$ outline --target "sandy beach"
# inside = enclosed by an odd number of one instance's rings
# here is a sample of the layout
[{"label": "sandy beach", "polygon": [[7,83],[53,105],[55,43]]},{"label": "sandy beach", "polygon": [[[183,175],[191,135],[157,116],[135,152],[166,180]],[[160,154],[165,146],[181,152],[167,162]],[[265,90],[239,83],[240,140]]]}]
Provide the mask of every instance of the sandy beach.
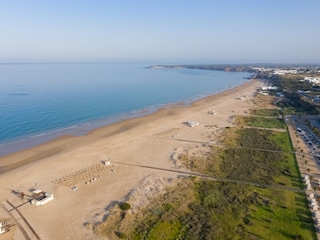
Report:
[{"label": "sandy beach", "polygon": [[[118,202],[125,200],[134,193],[134,199],[140,204],[145,204],[144,197],[161,192],[161,185],[171,184],[173,179],[181,175],[177,172],[164,170],[182,169],[173,161],[175,152],[218,141],[223,129],[234,124],[234,116],[250,114],[248,110],[254,106],[253,99],[257,89],[262,83],[257,80],[250,80],[242,85],[195,102],[188,106],[173,106],[161,109],[150,115],[124,121],[97,129],[84,136],[65,136],[29,149],[7,155],[0,158],[0,199],[1,203],[0,218],[16,218],[18,223],[10,232],[3,235],[0,239],[26,239],[26,235],[33,239],[97,239],[92,230],[84,225],[103,221],[108,215],[108,210]],[[30,196],[33,189],[39,189],[54,194],[54,200],[42,206],[33,205],[11,193],[12,190],[22,192]],[[14,211],[9,212],[12,208],[10,203],[16,207],[36,233],[36,236],[22,218]],[[199,122],[198,126],[190,127],[185,124],[188,120]],[[104,165],[101,161],[110,161],[110,165]],[[142,186],[145,191],[137,192]],[[71,190],[74,186],[78,190]]]}]

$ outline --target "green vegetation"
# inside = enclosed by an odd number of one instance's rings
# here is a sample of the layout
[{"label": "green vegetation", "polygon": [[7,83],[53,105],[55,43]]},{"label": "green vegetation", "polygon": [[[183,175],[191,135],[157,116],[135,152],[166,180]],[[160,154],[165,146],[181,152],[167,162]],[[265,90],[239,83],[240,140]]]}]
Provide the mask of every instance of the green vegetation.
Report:
[{"label": "green vegetation", "polygon": [[146,208],[144,211],[144,218],[140,219],[138,224],[136,224],[134,231],[130,233],[130,239],[140,240],[143,239],[186,239],[184,237],[188,228],[184,223],[184,219],[186,218],[186,214],[190,211],[189,205],[196,201],[196,193],[194,190],[194,186],[195,178],[189,178],[179,182],[177,187],[167,189],[166,193],[153,200]]},{"label": "green vegetation", "polygon": [[[135,230],[127,236],[131,239],[316,239],[315,231],[305,194],[282,190],[276,190],[272,188],[259,188],[243,184],[242,181],[260,183],[271,185],[282,185],[286,187],[302,189],[303,185],[300,179],[299,172],[295,158],[291,152],[292,148],[288,133],[250,128],[237,130],[237,139],[234,147],[214,151],[206,157],[206,161],[218,161],[218,163],[207,165],[210,170],[203,169],[206,173],[217,174],[222,177],[236,180],[240,182],[221,182],[196,178],[184,179],[185,188],[180,186],[173,191],[162,196],[156,200],[163,205],[155,204],[145,211],[144,218],[135,226]],[[269,149],[267,151],[256,150],[252,148]]]},{"label": "green vegetation", "polygon": [[278,83],[281,89],[293,92],[297,92],[299,90],[304,91],[308,91],[313,89],[314,88],[312,84],[306,81],[299,81],[299,79],[302,79],[298,76],[289,76],[283,75],[278,77]]},{"label": "green vegetation", "polygon": [[316,239],[314,225],[308,209],[308,204],[304,195],[299,193],[278,191],[265,189],[259,189],[258,191],[259,197],[255,203],[250,206],[250,215],[251,225],[247,226],[247,230],[257,237],[265,239]]},{"label": "green vegetation", "polygon": [[131,206],[129,203],[125,202],[124,202],[119,205],[119,206],[121,210],[128,210],[132,207]]},{"label": "green vegetation", "polygon": [[[278,107],[282,108],[284,115],[292,115],[292,114],[296,115],[301,114],[314,115],[318,114],[318,110],[316,106],[312,102],[308,95],[313,96],[320,94],[320,87],[306,81],[299,81],[309,74],[292,75],[287,74],[285,75],[277,76],[273,76],[272,80],[273,84],[279,86],[280,91],[284,92],[285,98],[277,103]],[[303,96],[298,93],[298,91],[308,91],[308,93]]]},{"label": "green vegetation", "polygon": [[251,111],[253,115],[262,116],[277,117],[282,114],[281,113],[278,109],[255,109]]},{"label": "green vegetation", "polygon": [[285,115],[316,115],[318,114],[318,110],[316,106],[307,101],[303,100],[299,94],[297,93],[287,93],[285,96],[287,97],[276,104],[283,109],[283,114]]},{"label": "green vegetation", "polygon": [[[226,148],[212,147],[210,152],[202,157],[184,154],[180,155],[180,160],[187,167],[195,171],[224,179],[232,179],[234,182],[222,181],[216,181],[194,177],[182,179],[177,186],[166,189],[165,193],[151,200],[149,205],[140,211],[136,220],[132,215],[120,211],[115,218],[114,225],[106,223],[101,224],[99,231],[108,233],[116,231],[118,238],[139,240],[146,239],[150,240],[163,239],[167,240],[174,239],[268,239],[317,239],[313,222],[305,194],[291,191],[292,188],[303,189],[299,171],[288,132],[274,131],[266,129],[252,128],[243,128],[236,130],[227,128],[225,141],[230,146]],[[285,128],[283,121],[275,118],[254,117],[245,120],[262,127]],[[264,185],[264,188],[246,184],[249,182]],[[124,210],[129,209],[125,202],[119,206]],[[274,114],[268,111],[257,111],[258,114]],[[281,186],[284,190],[278,190],[273,186]],[[111,225],[112,229],[105,229]]]},{"label": "green vegetation", "polygon": [[[319,75],[318,73],[314,73],[312,74],[296,74],[274,75],[272,76],[270,81],[272,81],[275,85],[279,86],[281,91],[292,92],[297,92],[298,90],[305,91],[319,91],[319,90],[318,86],[311,83],[307,81],[303,81],[304,77],[315,77]],[[268,76],[264,76],[264,78],[268,78]]]},{"label": "green vegetation", "polygon": [[[239,135],[237,142],[238,146],[243,148],[231,148],[225,149],[222,156],[223,160],[220,165],[221,172],[223,172],[225,177],[239,180],[257,182],[270,185],[279,184],[289,187],[293,187],[293,186],[301,188],[303,187],[299,180],[299,173],[294,154],[291,153],[292,149],[290,139],[286,132],[277,132],[268,130],[252,129],[242,129],[238,131]],[[262,151],[263,148],[269,151]]]},{"label": "green vegetation", "polygon": [[181,228],[181,225],[179,221],[162,221],[155,225],[154,227],[150,232],[148,239],[153,240],[164,239],[162,240],[176,239],[179,237]]},{"label": "green vegetation", "polygon": [[282,119],[274,118],[257,117],[253,117],[252,116],[248,117],[243,117],[244,121],[246,125],[254,127],[269,128],[279,128],[284,129],[286,126],[283,121]]}]

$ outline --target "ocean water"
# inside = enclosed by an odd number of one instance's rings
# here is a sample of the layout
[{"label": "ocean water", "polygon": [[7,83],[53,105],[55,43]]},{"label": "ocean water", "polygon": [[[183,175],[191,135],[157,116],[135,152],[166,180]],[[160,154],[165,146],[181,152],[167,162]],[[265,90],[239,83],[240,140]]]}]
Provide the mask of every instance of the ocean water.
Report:
[{"label": "ocean water", "polygon": [[189,102],[240,84],[246,81],[250,74],[241,72],[228,72],[205,70],[175,69],[150,69],[148,64],[0,64],[0,155],[15,150],[21,146],[27,147],[66,133],[75,134],[83,134],[94,128],[124,119],[149,113],[167,104],[183,101],[187,104]]}]

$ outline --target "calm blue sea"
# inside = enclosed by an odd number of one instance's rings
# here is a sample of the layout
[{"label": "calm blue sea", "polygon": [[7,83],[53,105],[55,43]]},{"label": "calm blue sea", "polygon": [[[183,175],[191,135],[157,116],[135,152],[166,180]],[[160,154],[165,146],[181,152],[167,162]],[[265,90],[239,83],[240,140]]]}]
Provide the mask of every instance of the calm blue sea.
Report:
[{"label": "calm blue sea", "polygon": [[158,108],[170,103],[174,103],[180,101],[189,102],[240,84],[246,81],[251,74],[204,70],[174,69],[150,69],[148,64],[0,64],[0,154],[2,148],[8,148],[8,143],[15,143],[33,141],[38,138],[40,142],[47,136],[54,137],[63,133],[82,134],[96,127],[124,119],[151,112]]}]

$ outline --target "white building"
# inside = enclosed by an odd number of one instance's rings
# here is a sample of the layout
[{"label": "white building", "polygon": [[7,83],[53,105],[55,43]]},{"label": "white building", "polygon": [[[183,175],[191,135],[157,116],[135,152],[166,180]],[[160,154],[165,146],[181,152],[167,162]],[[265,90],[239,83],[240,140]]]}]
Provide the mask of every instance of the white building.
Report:
[{"label": "white building", "polygon": [[298,72],[299,71],[295,69],[289,70],[279,69],[275,69],[274,72],[274,74],[278,75],[291,74],[297,74]]},{"label": "white building", "polygon": [[305,77],[304,80],[309,82],[312,83],[316,84],[320,84],[320,78],[318,77]]},{"label": "white building", "polygon": [[263,92],[264,91],[271,90],[276,90],[279,88],[276,86],[266,86],[262,87]]},{"label": "white building", "polygon": [[49,202],[53,200],[54,198],[53,194],[45,192],[44,192],[41,190],[37,189],[33,191],[33,195],[37,195],[36,196],[33,200],[32,198],[31,204],[38,206],[44,205]]}]

